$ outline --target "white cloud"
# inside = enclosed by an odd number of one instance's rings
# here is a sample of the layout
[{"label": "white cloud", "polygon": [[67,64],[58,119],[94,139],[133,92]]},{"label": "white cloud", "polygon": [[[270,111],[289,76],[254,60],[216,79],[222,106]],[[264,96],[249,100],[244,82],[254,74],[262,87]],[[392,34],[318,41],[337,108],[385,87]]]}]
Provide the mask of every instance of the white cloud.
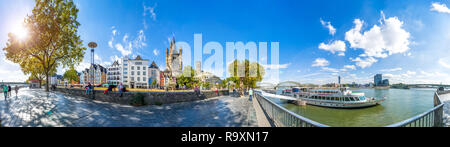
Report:
[{"label": "white cloud", "polygon": [[379,70],[382,72],[391,72],[400,71],[403,69],[399,67],[399,68],[385,69]]},{"label": "white cloud", "polygon": [[277,64],[263,65],[264,68],[269,69],[285,69],[289,67],[290,63],[286,64]]},{"label": "white cloud", "polygon": [[133,45],[137,48],[142,48],[147,46],[146,42],[145,44],[146,38],[145,34],[143,30],[140,30],[138,34],[138,37],[133,41]]},{"label": "white cloud", "polygon": [[80,63],[76,68],[77,71],[80,72],[90,67],[91,63],[86,62],[88,61],[84,61]]},{"label": "white cloud", "polygon": [[355,59],[350,58],[350,60],[353,60],[351,61],[356,62],[356,65],[364,69],[365,68],[369,67],[374,63],[378,62],[378,60],[372,57],[367,57],[364,59],[360,59],[362,58],[358,57]]},{"label": "white cloud", "polygon": [[336,40],[338,41],[335,41],[329,44],[322,43],[319,45],[319,49],[320,49],[324,50],[329,51],[334,54],[337,52],[339,52],[338,56],[345,56],[345,53],[344,53],[346,50],[346,45],[344,41]]},{"label": "white cloud", "polygon": [[354,20],[355,27],[350,30],[346,32],[345,39],[350,43],[350,47],[364,50],[364,54],[360,55],[363,57],[370,57],[385,58],[392,54],[403,53],[407,52],[410,48],[409,49],[410,41],[410,33],[403,29],[403,22],[396,17],[391,17],[387,19],[384,18],[384,14],[382,12],[383,18],[380,25],[381,26],[375,25],[369,30],[365,32],[361,33],[362,27],[365,22],[358,19]]},{"label": "white cloud", "polygon": [[116,55],[112,56],[110,56],[110,61],[113,62],[118,61],[119,62],[122,60]]},{"label": "white cloud", "polygon": [[[156,16],[155,9],[157,5],[156,3],[154,7],[148,6],[150,7],[148,7],[144,5],[144,12],[143,16],[144,16],[151,15],[149,16],[153,19],[152,20],[156,21]],[[150,14],[147,14],[148,13]]]},{"label": "white cloud", "polygon": [[330,35],[334,35],[336,33],[336,29],[331,25],[331,22],[326,22],[321,19],[320,20],[320,21],[323,26],[324,27],[328,29],[330,34]]},{"label": "white cloud", "polygon": [[356,66],[354,65],[346,65],[345,64],[344,69],[348,69],[355,70],[356,68]]},{"label": "white cloud", "polygon": [[432,6],[431,11],[434,11],[442,13],[450,13],[450,9],[445,5],[447,4],[441,4],[438,2],[433,2],[431,8]]},{"label": "white cloud", "polygon": [[113,36],[116,36],[117,30],[114,29],[112,32]]},{"label": "white cloud", "polygon": [[444,60],[446,59],[440,59],[438,62],[440,65],[446,68],[449,68],[450,70],[450,64],[447,64],[449,63]]},{"label": "white cloud", "polygon": [[336,73],[340,71],[339,70],[334,68],[324,67],[322,67],[323,72],[324,71],[327,71]]},{"label": "white cloud", "polygon": [[113,39],[108,42],[108,46],[111,48],[114,48],[113,43]]},{"label": "white cloud", "polygon": [[120,44],[116,44],[115,46],[118,51],[121,52],[121,53],[123,56],[127,56],[131,54],[132,50],[131,48],[127,49],[126,49],[121,45],[123,44],[118,43]]},{"label": "white cloud", "polygon": [[325,60],[327,59],[321,58],[317,58],[313,63],[312,67],[324,67],[330,65],[329,61]]},{"label": "white cloud", "polygon": [[124,38],[123,36],[123,42],[127,42],[128,40],[128,36],[129,38],[128,34],[125,34]]},{"label": "white cloud", "polygon": [[0,50],[0,57],[2,62],[0,62],[0,80],[6,82],[23,82],[29,77],[25,75],[24,75],[19,65],[12,62],[6,59],[6,58],[4,55],[4,51],[2,50]]},{"label": "white cloud", "polygon": [[154,49],[153,52],[154,55],[157,56],[158,56],[159,52],[157,49]]}]

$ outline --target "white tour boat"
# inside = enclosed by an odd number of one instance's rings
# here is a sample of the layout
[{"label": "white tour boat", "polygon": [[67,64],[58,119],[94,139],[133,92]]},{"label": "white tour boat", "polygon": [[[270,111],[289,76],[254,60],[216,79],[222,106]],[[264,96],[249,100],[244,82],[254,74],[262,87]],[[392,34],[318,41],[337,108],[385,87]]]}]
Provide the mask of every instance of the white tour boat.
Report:
[{"label": "white tour boat", "polygon": [[301,100],[306,102],[307,104],[312,105],[327,107],[338,108],[360,108],[374,106],[379,104],[386,99],[384,98],[379,99],[366,97],[364,93],[354,93],[348,89],[350,88],[344,87],[346,88],[326,89],[302,88],[295,88],[283,90],[282,95],[290,96]]}]

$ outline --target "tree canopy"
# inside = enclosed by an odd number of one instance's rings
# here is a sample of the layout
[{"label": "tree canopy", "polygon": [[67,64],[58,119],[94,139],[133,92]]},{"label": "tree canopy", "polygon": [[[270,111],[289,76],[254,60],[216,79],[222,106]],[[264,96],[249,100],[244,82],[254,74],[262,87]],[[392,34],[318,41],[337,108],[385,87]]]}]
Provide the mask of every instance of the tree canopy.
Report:
[{"label": "tree canopy", "polygon": [[49,88],[48,85],[49,77],[59,66],[68,67],[80,63],[83,59],[86,48],[82,46],[82,41],[78,33],[78,28],[80,24],[77,20],[78,9],[72,0],[35,0],[36,4],[31,14],[25,18],[24,24],[28,31],[28,38],[25,40],[21,40],[15,35],[11,33],[8,34],[9,39],[5,48],[3,49],[6,54],[6,59],[19,64],[24,72],[25,73],[43,74],[46,78],[46,92]]},{"label": "tree canopy", "polygon": [[185,66],[183,70],[183,73],[177,77],[177,84],[182,85],[180,86],[185,86],[190,88],[195,86],[198,82],[198,81],[199,80],[195,79],[195,70],[191,67],[193,66]]},{"label": "tree canopy", "polygon": [[263,66],[255,62],[251,62],[248,60],[240,61],[236,60],[234,61],[228,65],[228,70],[231,75],[230,76],[227,80],[227,81],[231,81],[235,83],[235,87],[240,88],[256,88],[256,83],[262,80],[265,74],[265,70]]},{"label": "tree canopy", "polygon": [[76,70],[75,71],[74,67],[72,67],[64,73],[63,78],[69,82],[73,81],[77,81],[78,79],[78,74]]}]

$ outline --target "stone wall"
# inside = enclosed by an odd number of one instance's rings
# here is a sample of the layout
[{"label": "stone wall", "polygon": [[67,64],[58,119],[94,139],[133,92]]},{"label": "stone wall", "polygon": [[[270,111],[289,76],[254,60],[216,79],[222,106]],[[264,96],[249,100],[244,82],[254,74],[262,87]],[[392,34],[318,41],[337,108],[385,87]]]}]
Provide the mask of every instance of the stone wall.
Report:
[{"label": "stone wall", "polygon": [[[183,102],[195,101],[207,99],[225,95],[229,95],[229,92],[226,90],[219,91],[219,95],[214,91],[203,91],[198,95],[192,91],[190,92],[129,92],[123,93],[123,97],[120,97],[120,94],[116,91],[105,94],[99,90],[95,90],[95,100],[99,100],[99,101],[116,103],[125,105],[129,105],[132,99],[133,95],[137,93],[141,93],[145,95],[144,101],[145,99],[146,104],[150,105],[161,104],[167,104]],[[85,90],[79,89],[56,88],[56,91],[77,96],[81,96],[87,98],[92,98],[85,94]]]}]

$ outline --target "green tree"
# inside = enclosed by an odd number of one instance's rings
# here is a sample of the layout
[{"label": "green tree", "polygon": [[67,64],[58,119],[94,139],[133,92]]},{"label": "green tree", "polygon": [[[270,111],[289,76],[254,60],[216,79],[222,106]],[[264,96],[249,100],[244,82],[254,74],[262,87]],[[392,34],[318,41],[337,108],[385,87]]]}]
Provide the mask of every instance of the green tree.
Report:
[{"label": "green tree", "polygon": [[[39,82],[39,87],[41,87],[43,80],[44,82],[45,76],[44,70],[42,66],[37,59],[30,59],[30,61],[26,62],[25,62],[22,64],[20,64],[22,70],[25,75],[30,75],[29,78],[29,80],[38,80]],[[55,68],[50,71],[50,74],[55,74],[56,72],[56,68]]]},{"label": "green tree", "polygon": [[39,73],[41,69],[43,74],[46,76],[46,91],[49,91],[49,77],[61,64],[64,68],[78,64],[83,60],[84,52],[86,48],[82,46],[82,41],[78,33],[78,28],[80,24],[77,20],[77,16],[78,10],[72,0],[35,0],[36,4],[31,14],[25,18],[24,24],[28,31],[28,40],[21,40],[11,33],[8,34],[9,39],[6,47],[3,49],[6,53],[6,59],[19,64],[24,68],[24,66],[35,66],[39,67],[38,71],[29,71]]},{"label": "green tree", "polygon": [[234,82],[236,85],[234,86],[240,89],[243,95],[243,91],[242,88],[256,88],[256,83],[262,80],[265,74],[265,70],[263,66],[255,62],[251,62],[248,60],[241,61],[235,60],[229,65],[228,66],[228,70],[231,75],[230,74],[229,80]]},{"label": "green tree", "polygon": [[177,77],[177,84],[188,87],[188,88],[192,88],[196,83],[197,85],[198,81],[199,80],[195,79],[195,70],[190,66],[185,66],[183,70],[183,73]]},{"label": "green tree", "polygon": [[69,83],[73,81],[77,81],[78,80],[78,76],[77,71],[73,68],[75,67],[71,67],[70,69],[65,72],[63,76],[64,80],[68,81]]}]

